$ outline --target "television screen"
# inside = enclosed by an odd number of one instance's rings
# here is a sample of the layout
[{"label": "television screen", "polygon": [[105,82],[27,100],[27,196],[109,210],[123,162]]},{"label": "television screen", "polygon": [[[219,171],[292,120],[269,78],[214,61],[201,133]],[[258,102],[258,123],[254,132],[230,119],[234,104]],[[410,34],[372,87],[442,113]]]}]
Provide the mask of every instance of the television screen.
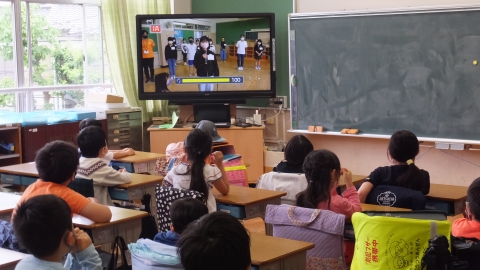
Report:
[{"label": "television screen", "polygon": [[211,102],[216,100],[220,102],[241,102],[247,98],[274,97],[276,92],[275,85],[275,46],[274,13],[252,13],[248,14],[186,14],[164,15],[137,15],[136,20],[137,26],[138,90],[140,100],[168,100],[178,104],[190,104],[200,102]]}]

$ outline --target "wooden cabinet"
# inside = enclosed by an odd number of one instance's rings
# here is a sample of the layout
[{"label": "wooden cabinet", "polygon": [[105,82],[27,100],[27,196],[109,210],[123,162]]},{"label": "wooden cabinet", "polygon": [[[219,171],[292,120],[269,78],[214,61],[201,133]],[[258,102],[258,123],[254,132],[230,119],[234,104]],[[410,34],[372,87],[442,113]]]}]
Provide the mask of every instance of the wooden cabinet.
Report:
[{"label": "wooden cabinet", "polygon": [[[31,162],[35,160],[36,152],[40,149],[47,143],[57,140],[69,142],[76,145],[76,137],[79,131],[79,121],[75,122],[61,123],[48,125],[47,124],[32,126],[27,126],[21,127],[22,141],[23,162]],[[100,120],[102,124],[103,129],[107,134],[107,121],[105,120]]]},{"label": "wooden cabinet", "polygon": [[[243,160],[247,166],[248,180],[256,182],[263,173],[264,156],[264,141],[263,137],[264,127],[250,127],[246,128],[236,127],[217,129],[220,136],[227,139],[226,140],[229,144],[233,145],[237,154],[241,155]],[[149,128],[150,134],[150,144],[151,152],[165,154],[167,144],[180,142],[184,141],[187,135],[193,128],[152,129],[154,128]]]},{"label": "wooden cabinet", "polygon": [[0,128],[0,143],[6,144],[13,143],[14,147],[13,152],[7,152],[2,150],[0,154],[0,166],[5,166],[18,164],[22,163],[22,155],[21,132],[21,126],[14,126],[12,127],[4,127]]}]

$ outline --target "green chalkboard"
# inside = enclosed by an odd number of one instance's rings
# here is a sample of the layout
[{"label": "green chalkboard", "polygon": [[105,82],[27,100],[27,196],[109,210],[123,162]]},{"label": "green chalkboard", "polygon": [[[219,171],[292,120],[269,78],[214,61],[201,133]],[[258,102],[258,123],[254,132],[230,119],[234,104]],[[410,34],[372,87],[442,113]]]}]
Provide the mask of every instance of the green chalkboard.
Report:
[{"label": "green chalkboard", "polygon": [[290,17],[290,52],[291,72],[295,77],[296,85],[291,87],[292,111],[292,128],[306,130],[311,125],[322,125],[326,131],[339,131],[345,128],[357,128],[361,133],[390,135],[397,130],[404,129],[410,130],[420,137],[472,140],[480,140],[480,10],[472,9],[433,10],[330,14],[295,16]]}]

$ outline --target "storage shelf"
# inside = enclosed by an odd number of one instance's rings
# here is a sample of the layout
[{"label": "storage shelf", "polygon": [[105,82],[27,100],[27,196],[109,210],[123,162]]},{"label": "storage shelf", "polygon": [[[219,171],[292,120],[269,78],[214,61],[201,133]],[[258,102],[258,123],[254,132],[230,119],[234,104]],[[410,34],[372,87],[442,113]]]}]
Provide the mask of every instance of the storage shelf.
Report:
[{"label": "storage shelf", "polygon": [[0,159],[6,159],[20,157],[20,154],[0,154]]}]

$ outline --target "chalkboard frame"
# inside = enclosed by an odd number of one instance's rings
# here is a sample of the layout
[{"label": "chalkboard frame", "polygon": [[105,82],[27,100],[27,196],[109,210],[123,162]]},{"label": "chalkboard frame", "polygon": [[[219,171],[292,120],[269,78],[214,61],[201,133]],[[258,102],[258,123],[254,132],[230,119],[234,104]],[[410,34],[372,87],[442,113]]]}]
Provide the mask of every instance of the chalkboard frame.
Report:
[{"label": "chalkboard frame", "polygon": [[[376,10],[365,10],[343,11],[331,12],[309,13],[290,13],[288,17],[289,63],[290,106],[291,110],[290,118],[292,127],[288,132],[295,133],[312,134],[361,137],[369,138],[388,139],[392,135],[382,134],[370,134],[348,135],[335,131],[319,132],[310,132],[306,130],[297,128],[297,115],[296,72],[295,45],[295,31],[292,31],[291,24],[291,20],[344,17],[377,16],[397,15],[423,13],[441,13],[450,12],[473,11],[480,11],[480,5],[457,5],[455,6],[431,6],[408,8],[380,9]],[[419,137],[419,140],[429,142],[440,142],[459,143],[480,145],[480,140],[447,138],[427,137]]]}]

